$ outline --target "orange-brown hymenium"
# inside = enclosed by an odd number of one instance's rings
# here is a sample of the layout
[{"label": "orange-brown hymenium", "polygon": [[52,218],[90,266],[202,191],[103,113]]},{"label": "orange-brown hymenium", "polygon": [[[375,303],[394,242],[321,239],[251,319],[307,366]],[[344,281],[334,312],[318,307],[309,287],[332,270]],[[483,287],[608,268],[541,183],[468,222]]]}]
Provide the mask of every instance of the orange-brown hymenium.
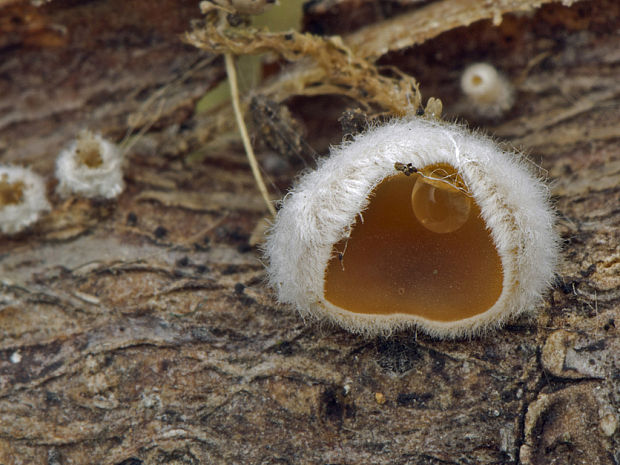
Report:
[{"label": "orange-brown hymenium", "polygon": [[449,338],[473,335],[500,325],[508,318],[535,308],[552,280],[557,260],[557,237],[553,230],[554,215],[549,205],[547,186],[531,174],[520,155],[502,150],[490,140],[458,126],[421,119],[403,119],[378,127],[335,149],[316,170],[305,175],[285,198],[266,242],[269,279],[281,302],[294,304],[302,315],[330,320],[354,332],[369,334],[388,334],[397,328],[417,327],[436,337]]}]

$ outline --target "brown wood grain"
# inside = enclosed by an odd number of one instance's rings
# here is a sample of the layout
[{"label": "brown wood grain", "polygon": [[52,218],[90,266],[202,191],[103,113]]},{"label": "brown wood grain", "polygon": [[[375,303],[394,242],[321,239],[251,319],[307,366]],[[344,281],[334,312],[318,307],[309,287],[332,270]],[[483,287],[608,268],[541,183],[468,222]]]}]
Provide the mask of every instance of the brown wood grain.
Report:
[{"label": "brown wood grain", "polygon": [[[50,47],[44,38],[26,41],[27,30],[14,35],[0,51],[0,163],[28,164],[47,179],[53,212],[30,232],[0,240],[0,464],[432,464],[620,464],[618,417],[620,373],[620,65],[619,6],[611,0],[542,7],[537,13],[505,16],[498,27],[489,20],[450,30],[415,47],[383,56],[380,63],[398,66],[418,78],[424,97],[441,97],[447,119],[457,117],[523,149],[550,176],[564,250],[557,281],[536,317],[517,320],[495,334],[464,341],[435,341],[422,334],[400,333],[389,339],[365,339],[335,328],[301,320],[289,307],[278,306],[267,288],[259,251],[247,243],[264,214],[240,144],[235,140],[196,151],[206,120],[192,112],[198,98],[222,76],[220,63],[177,39],[197,11],[191,2],[52,2],[39,11],[48,23],[67,27],[67,43]],[[127,152],[126,190],[117,201],[60,200],[54,193],[53,169],[56,153],[84,126],[121,142],[128,127],[127,115],[142,116],[146,132]],[[516,84],[517,105],[500,120],[488,121],[474,116],[458,91],[459,73],[469,62],[490,60]],[[326,114],[340,114],[343,104],[325,99],[301,109],[311,145]],[[291,182],[295,169],[266,151],[260,160],[270,178],[281,188]],[[143,106],[155,93],[154,106]]]}]

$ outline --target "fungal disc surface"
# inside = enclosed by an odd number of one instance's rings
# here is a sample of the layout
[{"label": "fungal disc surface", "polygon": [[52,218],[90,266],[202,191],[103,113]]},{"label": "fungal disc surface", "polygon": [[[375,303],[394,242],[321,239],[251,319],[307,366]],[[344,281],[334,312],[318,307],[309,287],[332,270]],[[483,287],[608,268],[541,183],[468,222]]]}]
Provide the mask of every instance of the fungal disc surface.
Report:
[{"label": "fungal disc surface", "polygon": [[[448,183],[425,179],[419,175],[406,176],[399,174],[385,179],[374,189],[367,208],[353,226],[350,236],[334,245],[332,257],[327,266],[324,289],[326,301],[353,313],[382,315],[397,314],[415,315],[432,321],[449,322],[471,317],[483,313],[493,306],[502,292],[503,273],[501,260],[488,230],[480,214],[480,209],[471,196]],[[452,167],[444,167],[450,173],[457,173]]]}]

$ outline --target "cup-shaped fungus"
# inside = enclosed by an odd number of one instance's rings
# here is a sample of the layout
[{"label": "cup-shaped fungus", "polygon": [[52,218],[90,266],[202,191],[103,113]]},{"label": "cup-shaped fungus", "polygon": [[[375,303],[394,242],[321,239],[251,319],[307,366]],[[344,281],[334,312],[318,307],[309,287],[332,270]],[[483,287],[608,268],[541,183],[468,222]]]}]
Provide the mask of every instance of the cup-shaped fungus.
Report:
[{"label": "cup-shaped fungus", "polygon": [[491,65],[487,63],[477,63],[469,66],[465,69],[461,77],[461,88],[463,92],[472,106],[472,110],[482,116],[487,117],[494,117],[499,116],[511,108],[514,102],[514,89],[510,82]]},{"label": "cup-shaped fungus", "polygon": [[16,234],[37,221],[42,212],[51,209],[45,194],[45,185],[42,178],[28,169],[15,166],[0,166],[0,231],[4,234]]},{"label": "cup-shaped fungus", "polygon": [[527,165],[517,154],[504,151],[484,136],[472,134],[462,127],[420,119],[404,119],[377,127],[332,151],[316,170],[305,175],[285,198],[265,244],[269,278],[281,302],[294,304],[302,315],[327,319],[355,332],[386,335],[395,329],[415,326],[437,337],[471,336],[491,327],[497,327],[509,317],[534,309],[553,278],[557,257],[557,239],[553,229],[554,215],[549,205],[547,187],[529,172]]},{"label": "cup-shaped fungus", "polygon": [[56,175],[59,181],[57,189],[60,194],[66,196],[72,194],[77,194],[90,198],[102,198],[109,199],[117,197],[122,191],[124,187],[122,175],[122,155],[114,144],[89,131],[82,131],[68,148],[60,153],[56,163]]}]

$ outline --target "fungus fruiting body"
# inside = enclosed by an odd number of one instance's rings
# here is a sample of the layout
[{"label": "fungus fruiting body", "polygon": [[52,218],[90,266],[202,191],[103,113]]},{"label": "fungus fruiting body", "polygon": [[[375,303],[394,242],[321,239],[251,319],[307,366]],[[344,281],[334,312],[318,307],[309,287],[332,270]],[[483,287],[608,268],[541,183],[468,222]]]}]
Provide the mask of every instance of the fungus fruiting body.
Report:
[{"label": "fungus fruiting body", "polygon": [[468,99],[474,112],[486,117],[494,117],[499,116],[511,108],[514,102],[514,91],[513,87],[508,80],[491,65],[487,63],[477,63],[471,65],[465,69],[461,77],[461,89]]},{"label": "fungus fruiting body", "polygon": [[65,196],[75,194],[90,198],[100,198],[109,199],[117,197],[122,191],[124,187],[122,175],[122,156],[117,147],[97,134],[93,134],[89,131],[82,131],[71,145],[59,154],[56,165],[56,175],[59,181],[57,189],[60,194]]},{"label": "fungus fruiting body", "polygon": [[42,212],[51,209],[45,193],[45,185],[42,178],[28,169],[15,166],[0,166],[0,231],[4,234],[14,234],[20,232],[37,221]]},{"label": "fungus fruiting body", "polygon": [[502,324],[507,318],[534,309],[553,277],[557,256],[557,240],[553,228],[554,215],[549,205],[547,187],[533,175],[519,155],[504,151],[490,140],[455,125],[415,118],[394,121],[376,128],[333,150],[317,169],[303,176],[283,201],[265,245],[270,283],[276,290],[280,301],[295,305],[302,315],[330,320],[354,332],[370,334],[387,334],[398,328],[417,327],[437,337],[470,336]]}]

